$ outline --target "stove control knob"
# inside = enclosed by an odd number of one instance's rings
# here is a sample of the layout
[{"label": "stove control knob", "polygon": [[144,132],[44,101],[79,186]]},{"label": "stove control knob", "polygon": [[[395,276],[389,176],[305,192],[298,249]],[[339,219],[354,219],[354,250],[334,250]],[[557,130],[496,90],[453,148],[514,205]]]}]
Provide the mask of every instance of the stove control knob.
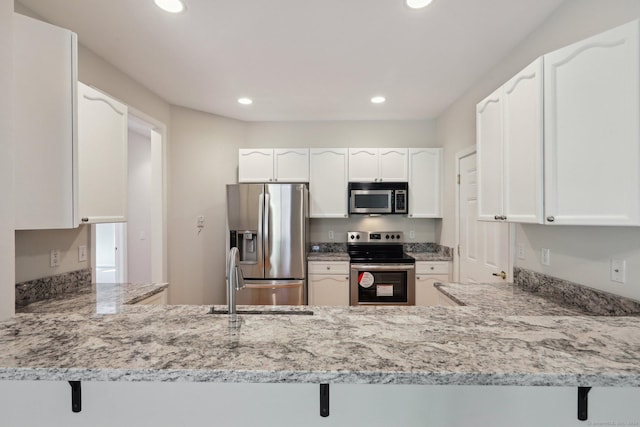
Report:
[{"label": "stove control knob", "polygon": [[398,239],[400,239],[400,235],[399,234],[395,237]]},{"label": "stove control knob", "polygon": [[357,234],[356,239],[360,239],[360,235],[358,235]]},{"label": "stove control knob", "polygon": [[391,235],[391,239],[395,239],[395,235]]},{"label": "stove control knob", "polygon": [[388,234],[384,237],[387,239],[391,238],[390,237]]},{"label": "stove control knob", "polygon": [[352,234],[351,236],[350,234],[350,238],[353,239],[356,237]]}]

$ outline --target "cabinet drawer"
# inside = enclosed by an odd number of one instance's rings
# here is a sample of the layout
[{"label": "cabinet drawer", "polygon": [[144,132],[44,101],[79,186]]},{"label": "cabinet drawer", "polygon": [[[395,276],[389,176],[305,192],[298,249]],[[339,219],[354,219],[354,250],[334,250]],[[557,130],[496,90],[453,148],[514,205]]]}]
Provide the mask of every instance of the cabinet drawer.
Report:
[{"label": "cabinet drawer", "polygon": [[320,262],[314,262],[316,261],[308,263],[309,274],[349,274],[349,263],[340,261]]},{"label": "cabinet drawer", "polygon": [[448,262],[445,261],[441,262],[416,262],[416,274],[427,274],[431,275],[436,274],[445,275],[449,275],[450,266]]}]

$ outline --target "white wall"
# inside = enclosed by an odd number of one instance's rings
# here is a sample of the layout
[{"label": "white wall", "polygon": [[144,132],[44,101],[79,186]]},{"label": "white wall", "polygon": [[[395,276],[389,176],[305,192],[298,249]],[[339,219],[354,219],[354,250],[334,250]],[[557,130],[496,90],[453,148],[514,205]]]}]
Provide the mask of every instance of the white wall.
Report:
[{"label": "white wall", "polygon": [[128,209],[127,232],[127,269],[128,281],[140,283],[151,283],[151,277],[151,141],[149,135],[144,135],[130,130],[128,136]]},{"label": "white wall", "polygon": [[12,17],[13,13],[13,0],[0,0],[0,58],[0,92],[4,95],[0,96],[0,235],[0,320],[14,316],[15,287],[14,282],[14,242],[13,179],[12,102],[12,71],[13,29]]},{"label": "white wall", "polygon": [[[445,202],[441,236],[441,243],[450,246],[455,245],[455,165],[454,156],[456,151],[475,144],[475,105],[486,96],[540,55],[605,30],[640,17],[640,0],[567,0],[549,18],[509,55],[437,119],[437,139],[445,148]],[[640,242],[640,227],[635,228],[521,226],[517,228],[518,242],[528,247],[526,260],[516,260],[516,264],[593,287],[640,299]],[[626,259],[629,279],[628,284],[615,286],[609,280],[609,259],[614,256]],[[543,247],[551,249],[551,267],[543,267],[539,262],[539,250]]]}]

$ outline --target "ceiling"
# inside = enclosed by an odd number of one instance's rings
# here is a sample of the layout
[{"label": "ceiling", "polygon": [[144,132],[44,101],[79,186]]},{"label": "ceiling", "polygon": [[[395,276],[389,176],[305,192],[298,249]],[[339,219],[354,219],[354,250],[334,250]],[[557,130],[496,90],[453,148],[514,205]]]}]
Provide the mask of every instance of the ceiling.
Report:
[{"label": "ceiling", "polygon": [[[151,0],[19,0],[27,7],[48,21],[76,32],[82,44],[172,104],[248,121],[347,120],[401,120],[434,118],[459,97],[547,18],[563,0],[436,0],[424,10],[411,10],[400,0],[185,0],[187,11],[173,16],[158,9]],[[388,102],[377,105],[369,102],[373,95],[384,95]],[[253,98],[253,105],[243,106],[236,102],[242,96]]]}]

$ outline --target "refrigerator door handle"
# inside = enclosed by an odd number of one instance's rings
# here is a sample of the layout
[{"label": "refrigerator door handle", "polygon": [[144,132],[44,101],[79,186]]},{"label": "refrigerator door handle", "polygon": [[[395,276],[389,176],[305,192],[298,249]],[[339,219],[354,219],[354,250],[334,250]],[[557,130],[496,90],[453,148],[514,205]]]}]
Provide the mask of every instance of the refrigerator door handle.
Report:
[{"label": "refrigerator door handle", "polygon": [[272,244],[271,239],[269,225],[270,217],[269,219],[270,211],[270,194],[268,192],[264,196],[264,251],[264,255],[265,271],[271,269],[270,260],[270,245]]},{"label": "refrigerator door handle", "polygon": [[261,271],[260,278],[264,276],[263,252],[264,246],[263,211],[264,213],[264,192],[262,192],[259,197],[258,214],[258,228],[257,243],[258,249],[257,258],[257,262]]}]

